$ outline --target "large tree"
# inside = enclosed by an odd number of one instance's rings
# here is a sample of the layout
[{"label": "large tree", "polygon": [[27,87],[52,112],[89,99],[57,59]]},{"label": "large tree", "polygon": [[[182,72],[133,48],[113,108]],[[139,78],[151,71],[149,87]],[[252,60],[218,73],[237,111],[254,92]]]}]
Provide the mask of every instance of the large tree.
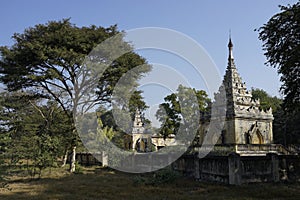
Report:
[{"label": "large tree", "polygon": [[[4,83],[9,91],[25,90],[33,92],[41,97],[55,100],[61,107],[73,122],[73,136],[71,145],[73,154],[70,167],[71,172],[75,171],[75,150],[78,139],[75,127],[78,108],[82,108],[81,112],[91,108],[93,104],[111,102],[110,98],[115,86],[124,73],[137,66],[145,64],[145,60],[133,52],[131,46],[127,43],[123,41],[123,34],[118,31],[116,26],[112,26],[107,28],[94,26],[86,27],[78,27],[70,23],[69,18],[61,21],[51,21],[46,24],[39,24],[33,27],[27,29],[22,33],[17,33],[12,36],[15,42],[11,47],[0,47],[1,60],[0,62],[1,82]],[[110,42],[110,48],[102,49],[95,54],[89,54],[97,45],[109,38],[118,35],[117,39]],[[150,70],[149,65],[145,65],[138,72],[131,81],[135,83],[142,74]],[[112,56],[120,48],[125,49],[126,53],[117,57]],[[88,67],[86,62],[88,54],[90,60],[97,60],[97,67],[91,68],[96,64],[92,62]],[[107,65],[108,62],[110,67],[105,70],[98,66]],[[98,73],[102,73],[102,76],[97,76]],[[93,86],[97,83],[97,87]],[[96,96],[94,92],[98,92]]]},{"label": "large tree", "polygon": [[[192,115],[195,111],[186,109],[197,109],[200,113],[204,114],[204,113],[209,111],[211,102],[206,92],[202,90],[197,90],[193,88],[189,88],[181,85],[178,86],[177,92],[169,95],[164,98],[165,102],[160,105],[157,111],[156,115],[157,119],[161,122],[160,133],[165,137],[171,134],[175,134],[176,135],[179,130],[180,125],[181,125],[186,121],[190,121],[189,114]],[[197,101],[190,101],[195,94]],[[183,117],[182,112],[188,113],[188,115],[184,116]],[[191,125],[190,122],[187,124]],[[195,122],[198,123],[200,122]]]},{"label": "large tree", "polygon": [[299,60],[300,56],[300,2],[295,3],[297,4],[285,6],[280,6],[281,12],[273,16],[268,22],[258,29],[259,33],[259,39],[263,41],[263,49],[265,50],[265,54],[267,58],[267,63],[273,67],[278,69],[282,83],[281,89],[284,95],[284,106],[287,111],[294,111],[300,109],[300,64]]}]

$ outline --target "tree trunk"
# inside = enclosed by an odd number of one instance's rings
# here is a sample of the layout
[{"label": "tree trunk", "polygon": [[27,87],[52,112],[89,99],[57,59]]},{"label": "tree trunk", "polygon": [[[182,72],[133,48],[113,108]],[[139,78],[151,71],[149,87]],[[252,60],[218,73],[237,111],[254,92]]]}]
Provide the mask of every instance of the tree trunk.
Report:
[{"label": "tree trunk", "polygon": [[61,167],[64,167],[66,165],[68,157],[68,150],[66,147],[65,153],[62,160],[62,164]]},{"label": "tree trunk", "polygon": [[70,163],[70,171],[71,173],[75,172],[76,167],[75,162],[76,164],[76,146],[74,146],[72,150],[72,153]]}]

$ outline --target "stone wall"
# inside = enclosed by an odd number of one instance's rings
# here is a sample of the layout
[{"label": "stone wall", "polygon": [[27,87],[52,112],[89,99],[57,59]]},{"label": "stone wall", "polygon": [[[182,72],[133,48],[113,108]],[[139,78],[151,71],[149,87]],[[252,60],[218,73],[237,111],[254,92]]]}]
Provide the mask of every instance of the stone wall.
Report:
[{"label": "stone wall", "polygon": [[173,169],[179,171],[188,176],[201,180],[218,182],[227,184],[238,185],[245,183],[262,182],[294,181],[300,181],[300,160],[299,156],[291,155],[278,156],[277,154],[269,154],[266,156],[241,156],[236,153],[232,153],[228,156],[216,156],[210,155],[200,159],[198,158],[197,154],[191,155],[184,155],[171,165]]},{"label": "stone wall", "polygon": [[[273,142],[272,121],[263,119],[255,118],[237,118],[233,119],[226,119],[223,130],[220,130],[220,134],[225,134],[219,138],[217,144],[272,144]],[[204,139],[207,135],[209,128],[210,124],[209,120],[201,123],[200,129],[199,140],[200,144],[203,144]],[[221,137],[224,137],[223,141],[222,141]],[[248,142],[246,137],[249,137]]]},{"label": "stone wall", "polygon": [[[235,126],[236,134],[235,139],[236,143],[241,144],[248,144],[246,143],[253,144],[269,144],[273,143],[272,122],[273,121],[261,119],[257,119],[254,117],[251,119],[239,118],[235,119]],[[245,133],[249,135],[249,140],[247,143]]]},{"label": "stone wall", "polygon": [[79,164],[87,166],[98,165],[103,166],[107,166],[108,164],[108,154],[107,156],[105,152],[101,152],[103,153],[96,153],[92,155],[91,153],[77,153],[76,156],[76,160]]},{"label": "stone wall", "polygon": [[[209,155],[201,159],[195,154],[183,155],[176,161],[171,164],[172,169],[180,172],[186,176],[193,177],[198,180],[219,182],[226,184],[238,185],[246,183],[261,182],[295,181],[300,181],[300,155],[279,155],[272,153],[266,155],[268,156],[241,156],[236,153],[231,153],[227,156]],[[126,162],[122,163],[124,166],[130,168],[132,164],[136,166],[139,165],[144,167],[148,165],[150,171],[160,169],[161,165],[156,166],[148,162],[154,159],[157,161],[161,160],[163,162],[172,158],[171,154],[165,154],[157,155],[152,158],[151,156],[145,160],[141,154],[134,154],[123,161],[133,161],[128,163]],[[106,166],[108,161],[107,155],[104,153],[100,153],[96,155],[97,159],[89,153],[79,153],[75,155],[78,163],[82,165],[102,165]]]},{"label": "stone wall", "polygon": [[[278,175],[274,174],[277,177],[273,177],[273,173],[272,156],[277,156],[275,155],[271,155],[271,154],[267,156],[248,156],[240,157],[241,167],[240,165],[241,171],[241,175],[240,173],[242,183],[259,182],[265,182],[278,181]],[[279,163],[275,163],[276,166]],[[273,169],[277,171],[279,170],[277,169]]]},{"label": "stone wall", "polygon": [[197,178],[195,179],[202,180],[215,181],[225,183],[229,183],[228,159],[228,157],[226,156],[208,156],[204,158],[200,159],[195,155],[184,155],[172,164],[172,168],[177,171],[178,171],[187,176]]}]

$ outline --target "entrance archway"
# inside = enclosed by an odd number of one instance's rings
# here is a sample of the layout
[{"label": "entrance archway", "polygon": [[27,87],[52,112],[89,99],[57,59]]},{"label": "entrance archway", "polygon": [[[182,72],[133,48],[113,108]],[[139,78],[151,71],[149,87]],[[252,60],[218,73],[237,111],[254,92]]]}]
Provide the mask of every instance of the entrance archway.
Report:
[{"label": "entrance archway", "polygon": [[149,145],[150,145],[152,144],[148,141],[149,139],[147,138],[139,138],[136,143],[135,148],[136,151],[141,152],[148,152],[149,150]]},{"label": "entrance archway", "polygon": [[264,143],[262,134],[261,134],[259,130],[257,130],[253,135],[252,140],[252,144],[263,144]]}]

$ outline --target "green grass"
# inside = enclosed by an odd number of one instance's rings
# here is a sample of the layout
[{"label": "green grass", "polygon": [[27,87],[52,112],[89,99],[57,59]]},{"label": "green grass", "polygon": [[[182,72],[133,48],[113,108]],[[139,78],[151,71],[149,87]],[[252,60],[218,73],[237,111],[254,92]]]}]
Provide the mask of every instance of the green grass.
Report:
[{"label": "green grass", "polygon": [[78,200],[87,199],[124,199],[143,200],[147,199],[151,200],[174,199],[300,199],[300,184],[281,184],[268,183],[260,184],[251,184],[239,186],[231,186],[212,183],[205,183],[192,180],[182,176],[178,176],[170,181],[166,182],[161,181],[156,184],[152,182],[158,178],[152,174],[140,175],[123,173],[108,169],[95,167],[87,168],[83,167],[81,173],[77,174],[69,174],[66,169],[52,169],[51,174],[49,170],[45,171],[41,179],[31,179],[30,177],[22,175],[13,175],[10,177],[9,186],[11,190],[4,189],[0,190],[0,199],[73,199]]}]

